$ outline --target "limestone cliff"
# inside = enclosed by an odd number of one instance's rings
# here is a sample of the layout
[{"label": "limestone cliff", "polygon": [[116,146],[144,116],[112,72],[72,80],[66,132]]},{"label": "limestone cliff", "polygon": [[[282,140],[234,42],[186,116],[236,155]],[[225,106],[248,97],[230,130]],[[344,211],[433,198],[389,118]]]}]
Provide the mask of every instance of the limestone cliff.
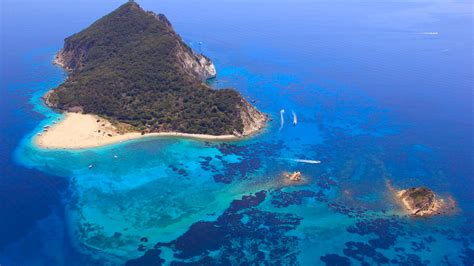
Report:
[{"label": "limestone cliff", "polygon": [[177,62],[181,62],[183,69],[190,74],[198,77],[199,79],[204,80],[216,77],[216,70],[214,65],[210,59],[201,54],[196,53],[190,49],[186,49],[180,42],[177,46],[176,58],[177,57]]},{"label": "limestone cliff", "polygon": [[241,134],[244,136],[250,135],[262,129],[266,124],[267,116],[259,111],[251,105],[244,99],[242,98],[239,106],[240,116],[242,120],[243,126],[243,130]]}]

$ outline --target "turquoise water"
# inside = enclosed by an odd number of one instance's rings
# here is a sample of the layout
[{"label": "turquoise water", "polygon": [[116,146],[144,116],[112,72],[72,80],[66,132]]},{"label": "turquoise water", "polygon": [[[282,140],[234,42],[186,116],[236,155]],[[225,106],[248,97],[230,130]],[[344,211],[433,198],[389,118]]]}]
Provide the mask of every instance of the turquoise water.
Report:
[{"label": "turquoise water", "polygon": [[[241,1],[200,3],[139,1],[145,9],[165,13],[187,43],[215,61],[219,76],[210,83],[216,88],[234,87],[273,119],[265,130],[253,138],[234,142],[215,142],[170,138],[150,138],[92,149],[72,151],[44,150],[34,146],[31,139],[45,124],[62,117],[44,106],[40,96],[63,81],[66,73],[50,64],[55,52],[61,47],[63,38],[85,27],[120,4],[118,0],[99,4],[92,2],[73,2],[69,5],[52,1],[42,3],[7,1],[2,6],[2,140],[2,193],[0,265],[91,265],[144,263],[150,265],[175,262],[209,264],[256,264],[266,261],[273,264],[340,265],[350,263],[423,265],[428,264],[472,265],[474,260],[472,152],[472,12],[468,12],[469,2],[379,2],[349,3],[344,1],[250,2]],[[452,215],[421,219],[408,218],[393,200],[387,185],[388,181],[400,188],[425,185],[444,196],[452,196],[458,203],[458,210]],[[300,185],[290,185],[284,182],[283,173],[302,171],[305,181]],[[292,111],[298,115],[298,125],[292,126]],[[280,109],[285,109],[285,122],[281,128]],[[297,162],[302,159],[322,161],[318,164]],[[61,17],[68,23],[57,23]]]}]

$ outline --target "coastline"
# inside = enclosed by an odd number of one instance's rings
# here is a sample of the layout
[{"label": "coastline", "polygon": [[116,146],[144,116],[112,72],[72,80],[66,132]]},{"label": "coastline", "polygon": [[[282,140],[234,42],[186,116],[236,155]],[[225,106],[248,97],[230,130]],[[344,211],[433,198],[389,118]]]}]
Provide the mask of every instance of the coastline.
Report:
[{"label": "coastline", "polygon": [[172,137],[189,138],[203,140],[239,140],[244,137],[233,135],[216,135],[196,134],[176,132],[158,132],[143,134],[137,131],[129,132],[125,132],[113,125],[107,120],[96,115],[88,114],[74,113],[68,112],[63,119],[53,122],[54,124],[45,127],[42,132],[34,136],[33,140],[34,144],[43,149],[82,149],[99,147],[119,143],[130,140],[152,137]]},{"label": "coastline", "polygon": [[391,184],[390,180],[386,180],[386,186],[391,193],[395,202],[402,208],[405,214],[415,217],[431,217],[437,215],[444,215],[456,213],[456,201],[450,196],[441,197],[433,192],[432,190],[425,187],[414,187],[407,189],[400,189],[395,187]]},{"label": "coastline", "polygon": [[423,208],[416,207],[414,203],[413,204],[413,199],[409,199],[405,194],[406,194],[408,190],[404,189],[398,191],[396,195],[399,199],[400,200],[403,207],[405,208],[409,215],[421,217],[429,216],[433,216],[441,213],[445,205],[444,200],[439,198],[435,198],[431,204],[426,206]]},{"label": "coastline", "polygon": [[[37,146],[44,149],[80,149],[93,148],[125,142],[125,141],[152,137],[175,137],[211,141],[233,141],[240,140],[254,135],[261,131],[266,125],[268,121],[268,116],[256,111],[254,113],[248,112],[242,112],[242,118],[244,126],[243,134],[215,135],[199,134],[176,132],[154,132],[142,134],[141,132],[132,130],[130,125],[123,124],[126,129],[118,128],[104,118],[94,114],[81,114],[82,110],[70,110],[70,112],[65,112],[65,117],[43,128],[43,132],[37,133],[33,138],[33,143]],[[71,73],[71,68],[66,65],[66,60],[64,50],[62,49],[56,53],[52,63]],[[48,108],[55,108],[49,101],[50,90],[41,97]],[[250,105],[245,100],[243,105]],[[253,123],[251,119],[257,117]]]}]

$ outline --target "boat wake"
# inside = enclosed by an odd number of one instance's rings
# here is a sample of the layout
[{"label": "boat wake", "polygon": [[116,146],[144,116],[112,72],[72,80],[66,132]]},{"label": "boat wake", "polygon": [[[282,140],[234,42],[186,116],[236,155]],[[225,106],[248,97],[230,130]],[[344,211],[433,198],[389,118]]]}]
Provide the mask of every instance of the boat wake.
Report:
[{"label": "boat wake", "polygon": [[319,164],[322,162],[318,160],[299,159],[289,159],[296,162],[298,162],[312,164]]},{"label": "boat wake", "polygon": [[283,109],[280,110],[280,115],[281,121],[280,130],[283,128],[284,124],[284,116],[285,110]]},{"label": "boat wake", "polygon": [[293,124],[295,127],[297,123],[298,123],[296,114],[293,110],[292,112],[293,118]]},{"label": "boat wake", "polygon": [[322,161],[318,160],[302,159],[294,158],[278,158],[282,160],[287,160],[296,162],[312,164],[320,164],[321,162]]}]

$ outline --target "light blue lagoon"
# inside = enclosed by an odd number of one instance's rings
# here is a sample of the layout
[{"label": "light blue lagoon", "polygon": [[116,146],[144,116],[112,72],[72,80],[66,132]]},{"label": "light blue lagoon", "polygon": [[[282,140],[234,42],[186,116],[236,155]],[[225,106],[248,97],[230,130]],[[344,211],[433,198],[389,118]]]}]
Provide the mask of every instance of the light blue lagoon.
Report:
[{"label": "light blue lagoon", "polygon": [[[265,130],[252,138],[230,142],[151,137],[97,148],[80,150],[46,150],[35,146],[32,139],[47,124],[63,116],[44,106],[40,96],[66,79],[66,74],[50,62],[65,39],[123,3],[115,0],[102,3],[87,0],[68,3],[48,0],[41,2],[7,0],[2,6],[1,90],[2,122],[2,172],[0,180],[1,200],[0,265],[110,265],[141,262],[149,265],[198,262],[202,264],[257,264],[265,261],[271,264],[332,265],[358,264],[453,265],[470,265],[474,262],[473,179],[472,91],[473,85],[472,10],[468,1],[363,2],[333,1],[228,1],[224,2],[138,1],[144,9],[166,14],[176,30],[192,48],[215,61],[219,77],[210,82],[215,89],[233,87],[272,118]],[[420,219],[407,216],[393,198],[388,182],[399,188],[428,186],[440,195],[454,197],[458,209],[451,215]],[[296,186],[285,181],[284,172],[302,171],[305,181]],[[285,123],[281,128],[280,109],[285,109]],[[292,111],[299,117],[297,125],[292,124]]]}]

